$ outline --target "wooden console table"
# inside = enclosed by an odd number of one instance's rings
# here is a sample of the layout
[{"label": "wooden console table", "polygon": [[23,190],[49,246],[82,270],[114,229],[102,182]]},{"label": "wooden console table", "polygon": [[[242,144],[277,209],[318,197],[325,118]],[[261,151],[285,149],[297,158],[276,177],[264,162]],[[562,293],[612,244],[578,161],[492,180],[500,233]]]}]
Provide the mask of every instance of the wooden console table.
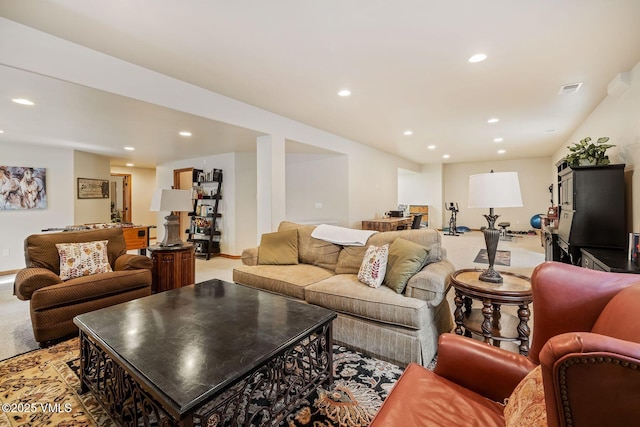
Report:
[{"label": "wooden console table", "polygon": [[195,283],[195,246],[190,244],[185,244],[181,246],[172,246],[168,247],[155,245],[148,248],[151,253],[151,258],[153,263],[152,272],[152,292],[161,292],[190,285]]},{"label": "wooden console table", "polygon": [[[501,341],[519,341],[519,352],[523,355],[528,355],[530,330],[528,324],[530,313],[528,306],[532,301],[532,293],[530,279],[524,276],[506,272],[499,272],[503,279],[503,283],[493,283],[480,281],[479,276],[483,271],[479,269],[465,269],[454,272],[451,281],[455,289],[455,302],[456,308],[454,314],[456,326],[455,332],[460,335],[471,336],[471,332],[482,335],[485,343],[499,346]],[[501,305],[518,305],[518,317],[501,313]],[[483,309],[472,309],[472,299],[482,300]]]},{"label": "wooden console table", "polygon": [[412,217],[391,217],[389,218],[374,219],[368,220],[363,220],[361,226],[363,230],[375,230],[380,232],[393,231],[400,229],[410,229],[413,221]]}]

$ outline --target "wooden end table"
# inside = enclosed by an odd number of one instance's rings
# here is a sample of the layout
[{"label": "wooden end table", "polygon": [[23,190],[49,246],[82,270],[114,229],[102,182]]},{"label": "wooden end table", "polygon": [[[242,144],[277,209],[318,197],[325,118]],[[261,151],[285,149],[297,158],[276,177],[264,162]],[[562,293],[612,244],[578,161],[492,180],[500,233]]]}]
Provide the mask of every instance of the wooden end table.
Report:
[{"label": "wooden end table", "polygon": [[195,246],[191,244],[185,244],[180,246],[171,246],[167,247],[163,246],[155,245],[148,247],[153,264],[152,271],[152,288],[153,292],[161,292],[193,284],[195,281]]},{"label": "wooden end table", "polygon": [[[528,277],[507,272],[499,272],[503,279],[503,283],[493,283],[480,281],[479,277],[483,270],[479,269],[463,269],[452,273],[452,284],[455,289],[455,301],[456,308],[454,314],[456,326],[455,332],[460,335],[470,336],[474,333],[484,336],[484,343],[499,345],[501,341],[519,341],[519,352],[523,355],[528,355],[530,330],[528,323],[530,316],[529,305],[532,301],[531,283]],[[517,317],[501,312],[501,305],[511,305],[518,306]],[[472,309],[473,299],[482,301],[483,308]]]}]

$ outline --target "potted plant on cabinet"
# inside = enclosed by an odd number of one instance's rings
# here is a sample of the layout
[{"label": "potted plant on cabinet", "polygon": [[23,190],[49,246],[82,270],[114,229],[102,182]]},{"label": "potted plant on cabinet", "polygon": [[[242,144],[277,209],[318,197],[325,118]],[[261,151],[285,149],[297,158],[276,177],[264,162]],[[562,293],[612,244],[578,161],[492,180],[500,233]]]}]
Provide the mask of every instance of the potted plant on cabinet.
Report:
[{"label": "potted plant on cabinet", "polygon": [[611,162],[606,154],[606,150],[616,145],[607,144],[609,137],[601,137],[595,142],[590,142],[593,140],[589,137],[587,137],[572,146],[567,147],[570,152],[565,158],[565,161],[571,166],[607,165]]}]

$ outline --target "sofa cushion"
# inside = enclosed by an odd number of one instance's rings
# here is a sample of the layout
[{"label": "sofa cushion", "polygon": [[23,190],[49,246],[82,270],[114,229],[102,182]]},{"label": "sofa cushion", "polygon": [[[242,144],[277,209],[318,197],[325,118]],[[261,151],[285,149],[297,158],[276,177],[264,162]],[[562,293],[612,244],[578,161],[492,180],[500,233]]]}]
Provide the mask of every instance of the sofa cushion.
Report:
[{"label": "sofa cushion", "polygon": [[311,237],[311,234],[316,226],[308,225],[302,225],[290,222],[284,221],[280,223],[278,231],[282,231],[296,229],[298,232],[298,254],[299,262],[318,266],[334,272],[342,246]]},{"label": "sofa cushion", "polygon": [[516,427],[520,426],[535,427],[547,427],[547,421],[544,390],[542,375],[542,368],[539,364],[518,384],[508,399],[504,409],[505,427]]},{"label": "sofa cushion", "polygon": [[334,276],[333,272],[319,267],[307,264],[287,265],[289,266],[274,265],[240,266],[233,269],[233,281],[237,283],[300,299],[305,299],[305,288],[314,283]]},{"label": "sofa cushion", "polygon": [[262,235],[260,245],[258,249],[258,264],[263,265],[285,265],[298,264],[298,234],[297,230],[287,230],[270,233],[266,233]]},{"label": "sofa cushion", "polygon": [[60,262],[60,279],[65,280],[101,273],[113,272],[107,254],[107,239],[101,241],[70,243],[59,243],[55,245],[59,254]]},{"label": "sofa cushion", "polygon": [[367,285],[376,288],[381,286],[385,276],[387,265],[389,249],[388,245],[386,243],[385,245],[378,247],[371,245],[367,250],[358,274],[358,280]]},{"label": "sofa cushion", "polygon": [[392,289],[399,294],[403,292],[410,278],[419,271],[424,265],[429,252],[425,247],[402,238],[396,238],[389,248],[389,255],[386,274],[384,280],[384,285]]},{"label": "sofa cushion", "polygon": [[[338,261],[335,267],[336,274],[357,274],[364,258],[365,251],[369,245],[380,246],[387,244],[392,244],[395,239],[399,237],[414,242],[431,250],[432,245],[441,243],[441,236],[437,230],[424,228],[425,229],[415,229],[376,233],[369,238],[365,247],[345,246],[340,253]],[[440,255],[441,260],[443,257],[442,250],[440,246],[436,253]]]},{"label": "sofa cushion", "polygon": [[420,329],[428,322],[429,310],[427,302],[413,298],[405,297],[386,287],[372,288],[360,282],[356,275],[346,274],[337,275],[305,287],[305,300],[310,303],[324,307],[338,312],[347,313],[359,317],[414,329]]},{"label": "sofa cushion", "polygon": [[143,288],[148,296],[151,292],[152,275],[150,270],[141,270],[116,271],[109,273],[101,273],[90,276],[85,276],[69,280],[65,282],[44,287],[34,292],[31,299],[31,310],[36,311],[41,311],[57,307],[68,306],[83,303],[87,301],[98,300],[121,293],[124,293]]}]

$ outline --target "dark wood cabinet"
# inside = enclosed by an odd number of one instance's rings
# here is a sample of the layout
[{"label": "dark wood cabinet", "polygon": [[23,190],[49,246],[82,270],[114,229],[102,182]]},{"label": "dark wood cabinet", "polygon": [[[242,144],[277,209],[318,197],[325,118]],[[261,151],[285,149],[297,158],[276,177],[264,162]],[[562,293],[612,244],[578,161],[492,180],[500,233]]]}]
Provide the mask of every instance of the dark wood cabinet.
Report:
[{"label": "dark wood cabinet", "polygon": [[573,264],[580,264],[581,253],[580,248],[585,247],[618,249],[625,249],[627,237],[625,218],[625,200],[624,165],[591,166],[587,167],[568,167],[565,163],[558,167],[558,185],[560,213],[560,221],[558,229],[558,243]]},{"label": "dark wood cabinet", "polygon": [[195,283],[195,245],[188,245],[167,247],[157,246],[151,246],[148,248],[151,254],[153,264],[152,273],[153,280],[152,287],[153,292],[161,292],[189,285]]},{"label": "dark wood cabinet", "polygon": [[629,260],[627,250],[592,248],[584,248],[581,250],[582,254],[581,266],[586,268],[595,270],[618,273],[630,273],[639,274],[640,270],[638,264]]}]

